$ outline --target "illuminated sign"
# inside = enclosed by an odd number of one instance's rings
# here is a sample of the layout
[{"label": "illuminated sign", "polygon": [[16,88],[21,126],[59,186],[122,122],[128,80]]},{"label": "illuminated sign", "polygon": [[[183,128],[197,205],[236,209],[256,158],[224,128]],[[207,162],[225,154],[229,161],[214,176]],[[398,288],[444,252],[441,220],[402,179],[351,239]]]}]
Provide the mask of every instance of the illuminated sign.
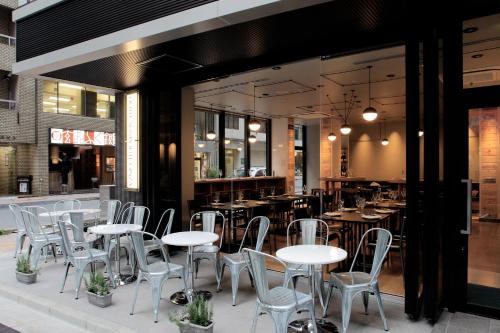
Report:
[{"label": "illuminated sign", "polygon": [[50,143],[55,144],[71,144],[84,145],[107,146],[115,146],[115,133],[101,132],[97,131],[69,129],[51,128],[50,131]]},{"label": "illuminated sign", "polygon": [[138,109],[139,97],[138,92],[130,92],[126,94],[125,119],[125,179],[126,189],[131,190],[139,190],[139,118]]}]

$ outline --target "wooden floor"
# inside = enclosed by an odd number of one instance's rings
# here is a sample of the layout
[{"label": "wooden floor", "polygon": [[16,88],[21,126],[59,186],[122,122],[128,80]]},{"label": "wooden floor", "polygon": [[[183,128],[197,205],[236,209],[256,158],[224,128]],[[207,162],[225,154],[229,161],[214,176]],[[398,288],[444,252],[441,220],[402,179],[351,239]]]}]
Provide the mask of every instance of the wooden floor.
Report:
[{"label": "wooden floor", "polygon": [[482,285],[496,288],[500,288],[500,222],[490,222],[480,221],[476,218],[473,220],[471,234],[469,238],[468,263],[468,282],[474,284]]}]

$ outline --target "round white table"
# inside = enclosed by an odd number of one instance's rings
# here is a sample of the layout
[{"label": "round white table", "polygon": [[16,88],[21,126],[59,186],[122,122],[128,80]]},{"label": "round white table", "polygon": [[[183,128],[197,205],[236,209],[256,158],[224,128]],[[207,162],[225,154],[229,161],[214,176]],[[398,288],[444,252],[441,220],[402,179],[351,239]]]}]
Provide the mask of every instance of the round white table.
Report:
[{"label": "round white table", "polygon": [[[346,259],[348,253],[344,250],[336,247],[324,245],[296,245],[280,249],[276,252],[276,256],[283,261],[291,264],[308,265],[309,275],[310,292],[314,309],[315,292],[316,288],[315,283],[315,266],[320,265],[336,263]],[[322,319],[317,319],[316,324],[319,332],[336,332],[337,330],[334,324]],[[299,320],[290,324],[295,329],[300,327],[307,330],[308,322],[307,320]],[[320,292],[319,295],[322,305],[324,301]],[[320,270],[318,274],[322,274],[322,270]],[[320,281],[323,281],[322,275]]]},{"label": "round white table", "polygon": [[187,261],[188,263],[188,274],[191,274],[191,283],[186,292],[180,291],[173,294],[170,298],[171,302],[175,304],[185,304],[192,301],[194,294],[201,294],[205,299],[210,299],[212,295],[209,291],[194,291],[194,273],[193,258],[192,254],[194,245],[195,246],[216,242],[220,237],[215,233],[199,231],[185,231],[183,232],[172,233],[162,237],[162,242],[168,245],[188,247]]},{"label": "round white table", "polygon": [[[142,225],[130,224],[109,224],[104,225],[99,225],[87,228],[89,232],[99,235],[105,235],[114,236],[116,241],[115,254],[115,262],[116,268],[114,280],[120,285],[123,285],[128,283],[133,282],[133,275],[127,275],[121,274],[120,257],[120,238],[122,234],[126,234],[132,231],[138,231],[142,229]],[[133,255],[131,252],[129,255]]]}]

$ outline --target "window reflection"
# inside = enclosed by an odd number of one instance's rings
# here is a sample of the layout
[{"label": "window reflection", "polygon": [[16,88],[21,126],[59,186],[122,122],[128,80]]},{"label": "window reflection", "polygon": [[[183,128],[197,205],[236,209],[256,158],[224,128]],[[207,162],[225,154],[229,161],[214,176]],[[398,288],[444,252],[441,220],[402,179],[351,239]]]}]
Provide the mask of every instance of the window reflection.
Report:
[{"label": "window reflection", "polygon": [[229,114],[225,114],[225,139],[224,143],[225,157],[225,177],[229,178],[234,177],[242,177],[247,175],[245,168],[245,155],[246,151],[245,136],[245,118],[241,116]]},{"label": "window reflection", "polygon": [[257,141],[250,144],[250,168],[249,175],[253,177],[261,176],[265,176],[267,173],[266,167],[267,153],[267,134],[266,121],[260,120],[261,125],[259,131],[251,133],[256,136]]},{"label": "window reflection", "polygon": [[[194,136],[194,174],[195,180],[211,178],[217,178],[220,176],[219,167],[219,135],[218,131],[219,117],[217,113],[202,111],[195,111]],[[207,138],[207,133],[213,130],[216,134],[216,138],[212,140]]]}]

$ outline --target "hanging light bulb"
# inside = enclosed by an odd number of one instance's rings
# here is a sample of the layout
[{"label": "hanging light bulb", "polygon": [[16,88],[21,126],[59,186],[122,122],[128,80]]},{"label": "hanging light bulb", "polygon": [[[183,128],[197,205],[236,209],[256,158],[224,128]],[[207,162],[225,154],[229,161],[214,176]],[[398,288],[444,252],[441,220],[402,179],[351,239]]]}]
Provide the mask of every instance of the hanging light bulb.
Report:
[{"label": "hanging light bulb", "polygon": [[420,129],[418,132],[418,136],[421,137],[424,135],[424,131]]},{"label": "hanging light bulb", "polygon": [[368,96],[369,101],[369,105],[363,112],[363,119],[367,121],[373,121],[377,118],[378,114],[377,110],[371,106],[371,70],[372,66],[368,66],[369,74],[369,98]]},{"label": "hanging light bulb", "polygon": [[384,146],[387,146],[389,144],[389,140],[386,138],[385,138],[381,140],[381,144]]},{"label": "hanging light bulb", "polygon": [[224,141],[225,145],[228,145],[232,142],[228,139],[225,139]]},{"label": "hanging light bulb", "polygon": [[254,106],[253,110],[254,112],[253,119],[250,120],[248,125],[250,130],[255,132],[259,130],[261,126],[260,122],[255,118],[256,112],[256,101],[255,82],[254,84]]},{"label": "hanging light bulb", "polygon": [[258,140],[257,139],[255,135],[251,134],[248,139],[249,142],[253,144],[254,143]]},{"label": "hanging light bulb", "polygon": [[205,144],[203,143],[199,143],[196,145],[200,148],[201,148],[205,147]]},{"label": "hanging light bulb", "polygon": [[329,133],[328,138],[328,139],[330,142],[334,142],[335,141],[337,137],[336,136],[333,132]]},{"label": "hanging light bulb", "polygon": [[214,140],[216,138],[216,134],[213,130],[209,130],[206,135],[207,139],[210,140]]},{"label": "hanging light bulb", "polygon": [[351,132],[352,128],[346,123],[345,123],[341,126],[340,131],[342,135],[349,135]]},{"label": "hanging light bulb", "polygon": [[389,141],[387,137],[387,130],[385,122],[386,121],[382,119],[380,129],[380,137],[382,132],[381,127],[383,124],[384,128],[384,137],[381,141],[381,143],[383,146],[387,146],[389,143]]}]

